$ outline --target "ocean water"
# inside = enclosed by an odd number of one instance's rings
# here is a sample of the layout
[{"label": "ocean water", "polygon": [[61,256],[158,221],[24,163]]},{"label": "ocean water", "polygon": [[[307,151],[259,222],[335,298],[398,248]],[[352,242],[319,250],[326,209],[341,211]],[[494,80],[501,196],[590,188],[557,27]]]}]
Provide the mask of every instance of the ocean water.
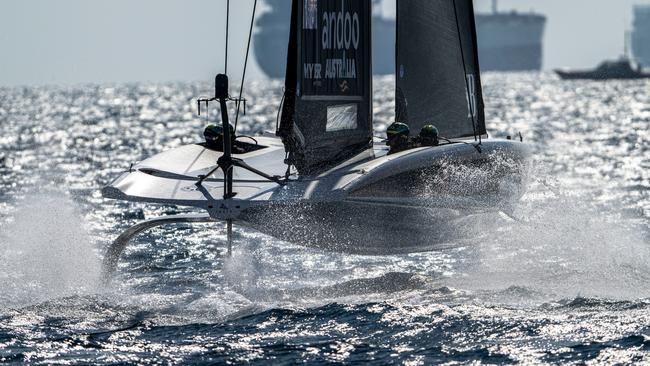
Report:
[{"label": "ocean water", "polygon": [[[79,363],[97,364],[242,363],[266,364],[313,363],[487,364],[534,363],[650,363],[650,83],[645,81],[563,82],[549,73],[485,74],[484,89],[488,127],[492,136],[521,135],[535,150],[527,193],[510,216],[468,221],[475,239],[444,251],[395,256],[353,256],[303,248],[236,226],[234,256],[226,259],[224,225],[183,225],[155,229],[137,238],[125,253],[110,284],[103,284],[98,276],[104,249],[119,233],[142,218],[190,211],[180,207],[135,204],[102,199],[100,189],[132,163],[166,149],[199,141],[206,119],[197,117],[194,98],[211,93],[211,84],[151,84],[0,88],[0,363],[62,364]],[[274,127],[283,83],[277,81],[250,83],[248,113],[240,119],[239,132],[253,134]],[[375,81],[375,123],[379,135],[393,116],[392,80],[386,77]]]}]

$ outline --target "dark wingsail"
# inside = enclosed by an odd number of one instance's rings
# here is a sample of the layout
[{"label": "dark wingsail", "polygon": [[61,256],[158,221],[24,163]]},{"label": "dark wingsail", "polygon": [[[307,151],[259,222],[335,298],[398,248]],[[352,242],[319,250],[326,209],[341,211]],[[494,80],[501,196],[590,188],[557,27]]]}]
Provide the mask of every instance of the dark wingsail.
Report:
[{"label": "dark wingsail", "polygon": [[289,160],[302,173],[314,172],[371,147],[372,142],[371,57],[371,0],[293,0],[291,26],[285,85],[285,102],[283,106],[281,121],[277,133],[282,138],[289,153]]},{"label": "dark wingsail", "polygon": [[453,138],[482,135],[486,133],[474,17],[472,0],[397,0],[396,85],[396,120],[410,124],[411,131],[418,131],[423,125],[430,124],[436,125],[442,137]]}]

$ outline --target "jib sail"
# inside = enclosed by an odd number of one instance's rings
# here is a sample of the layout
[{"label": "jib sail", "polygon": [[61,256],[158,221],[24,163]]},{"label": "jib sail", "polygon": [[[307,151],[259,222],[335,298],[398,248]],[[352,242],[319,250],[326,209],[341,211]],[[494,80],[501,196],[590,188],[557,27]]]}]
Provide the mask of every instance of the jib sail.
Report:
[{"label": "jib sail", "polygon": [[285,102],[283,106],[280,126],[277,132],[282,138],[289,153],[289,160],[302,173],[314,172],[371,147],[372,139],[372,112],[371,89],[372,83],[371,56],[371,0],[294,0],[292,4],[292,15],[285,87]]},{"label": "jib sail", "polygon": [[473,7],[472,0],[397,0],[396,85],[396,120],[409,124],[412,131],[417,131],[426,124],[436,125],[442,137],[453,138],[482,135],[486,133],[485,129],[484,114]]}]

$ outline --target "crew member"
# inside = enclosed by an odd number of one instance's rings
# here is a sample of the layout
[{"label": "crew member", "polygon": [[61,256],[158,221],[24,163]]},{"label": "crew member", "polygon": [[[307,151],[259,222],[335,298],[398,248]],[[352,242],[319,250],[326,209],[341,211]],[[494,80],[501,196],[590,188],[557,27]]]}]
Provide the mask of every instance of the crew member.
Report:
[{"label": "crew member", "polygon": [[393,154],[412,148],[413,144],[409,136],[410,132],[409,126],[404,123],[396,122],[391,124],[388,128],[386,132],[387,136],[386,144],[390,147],[389,154]]},{"label": "crew member", "polygon": [[[206,143],[206,147],[218,151],[223,151],[224,143],[224,139],[223,128],[221,124],[211,124],[206,127],[204,131],[204,135]],[[241,147],[237,146],[235,135],[235,131],[232,125],[229,125],[230,130],[231,144],[231,150],[233,154],[245,153]]]},{"label": "crew member", "polygon": [[431,125],[424,125],[420,131],[418,141],[420,146],[439,146],[439,134],[438,130],[435,126]]}]

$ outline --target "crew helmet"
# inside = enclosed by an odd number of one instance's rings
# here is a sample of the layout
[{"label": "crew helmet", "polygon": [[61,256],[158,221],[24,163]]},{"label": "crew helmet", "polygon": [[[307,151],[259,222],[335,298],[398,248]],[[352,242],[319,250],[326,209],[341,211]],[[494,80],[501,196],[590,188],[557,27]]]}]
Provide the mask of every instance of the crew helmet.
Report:
[{"label": "crew helmet", "polygon": [[[206,142],[216,142],[219,138],[223,138],[223,126],[220,124],[211,124],[206,127],[204,131],[204,135]],[[233,126],[229,124],[231,139],[234,139],[235,135],[235,131]]]},{"label": "crew helmet", "polygon": [[438,130],[435,126],[428,124],[430,125],[427,125],[423,126],[419,134],[419,137],[425,139],[434,139],[438,138],[439,134]]},{"label": "crew helmet", "polygon": [[386,132],[388,139],[392,139],[392,138],[401,136],[402,137],[408,137],[410,133],[410,130],[408,125],[404,123],[398,122],[394,122],[388,127]]}]

